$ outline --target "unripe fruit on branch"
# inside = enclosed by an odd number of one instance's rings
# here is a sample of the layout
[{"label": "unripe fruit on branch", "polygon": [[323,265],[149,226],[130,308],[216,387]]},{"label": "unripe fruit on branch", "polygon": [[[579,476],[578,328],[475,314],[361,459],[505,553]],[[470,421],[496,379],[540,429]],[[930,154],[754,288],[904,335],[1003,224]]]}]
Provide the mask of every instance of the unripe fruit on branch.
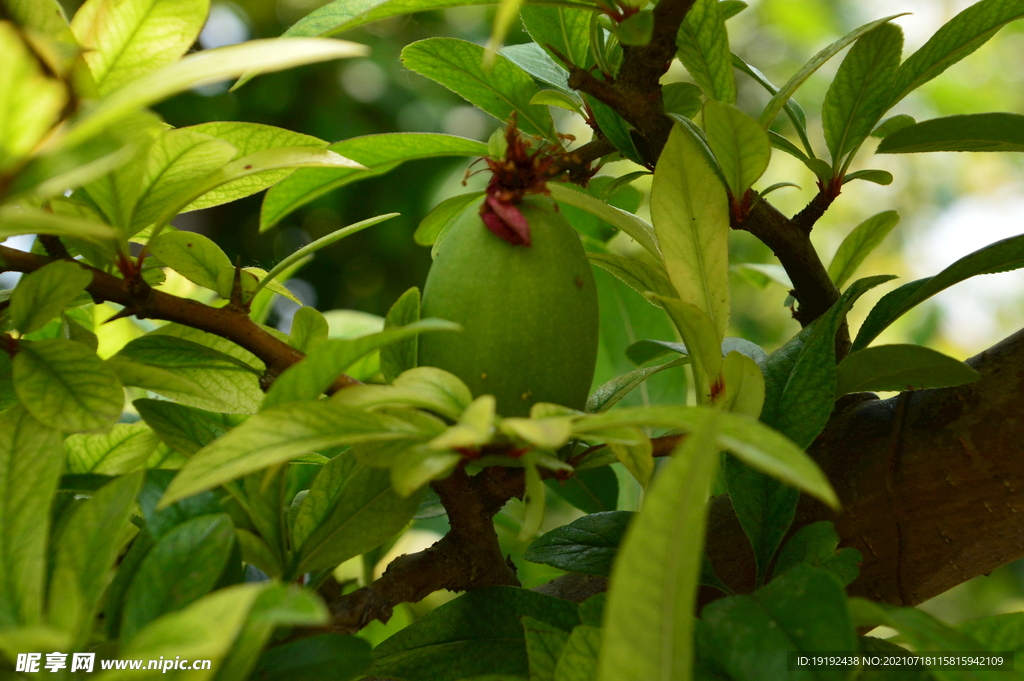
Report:
[{"label": "unripe fruit on branch", "polygon": [[549,197],[531,195],[515,205],[529,224],[530,245],[513,245],[489,230],[481,216],[481,203],[474,203],[452,224],[440,245],[426,282],[421,315],[455,321],[465,328],[461,334],[423,334],[419,341],[419,364],[444,369],[460,377],[475,395],[490,394],[496,397],[498,413],[504,416],[526,416],[535,402],[551,402],[583,410],[593,377],[598,343],[598,301],[591,267],[577,235]]}]

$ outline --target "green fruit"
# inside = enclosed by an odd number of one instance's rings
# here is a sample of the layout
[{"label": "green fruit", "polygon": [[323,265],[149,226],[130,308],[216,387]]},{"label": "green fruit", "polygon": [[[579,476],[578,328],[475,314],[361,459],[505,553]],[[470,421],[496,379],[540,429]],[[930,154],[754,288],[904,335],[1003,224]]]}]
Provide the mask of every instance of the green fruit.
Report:
[{"label": "green fruit", "polygon": [[577,234],[547,197],[531,197],[517,206],[529,223],[532,246],[512,245],[487,229],[479,215],[480,202],[472,204],[451,226],[440,244],[424,288],[422,315],[450,320],[463,325],[462,334],[423,334],[419,341],[419,364],[444,369],[461,378],[475,395],[490,394],[496,397],[498,413],[504,416],[526,416],[535,402],[549,402],[583,410],[593,377],[598,343],[598,306],[596,289],[590,265]]}]

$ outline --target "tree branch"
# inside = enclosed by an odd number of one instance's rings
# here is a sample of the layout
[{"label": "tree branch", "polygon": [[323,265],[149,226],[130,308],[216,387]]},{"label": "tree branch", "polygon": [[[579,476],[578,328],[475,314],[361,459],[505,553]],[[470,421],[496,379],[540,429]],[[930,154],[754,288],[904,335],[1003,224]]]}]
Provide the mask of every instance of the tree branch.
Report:
[{"label": "tree branch", "polygon": [[[250,319],[244,311],[228,307],[217,308],[155,290],[147,286],[143,288],[133,287],[130,282],[89,266],[78,263],[93,274],[93,278],[87,290],[95,299],[119,304],[136,317],[174,322],[212,333],[231,341],[251,352],[266,364],[268,376],[272,378],[304,357],[302,353],[276,338]],[[53,260],[46,257],[0,246],[0,262],[6,270],[29,273],[39,269]],[[355,381],[344,376],[342,383]]]}]

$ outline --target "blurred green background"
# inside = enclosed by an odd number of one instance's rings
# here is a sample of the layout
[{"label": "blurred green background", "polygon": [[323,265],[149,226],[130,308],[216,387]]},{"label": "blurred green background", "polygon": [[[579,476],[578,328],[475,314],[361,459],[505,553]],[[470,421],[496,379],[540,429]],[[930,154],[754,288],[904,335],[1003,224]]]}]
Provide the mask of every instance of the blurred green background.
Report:
[{"label": "blurred green background", "polygon": [[[334,141],[367,134],[400,131],[438,131],[484,139],[500,124],[442,87],[404,69],[397,56],[404,45],[426,36],[447,35],[483,43],[489,34],[493,8],[471,7],[387,20],[340,36],[372,47],[370,58],[312,66],[262,76],[232,94],[222,85],[194,91],[162,104],[157,111],[176,127],[213,120],[242,120],[276,125]],[[403,291],[424,281],[430,262],[429,250],[413,243],[412,233],[421,218],[439,201],[459,191],[467,161],[441,159],[408,163],[386,175],[351,185],[309,204],[266,233],[257,232],[261,195],[180,218],[176,226],[208,235],[245,264],[268,267],[306,243],[345,225],[379,213],[397,211],[402,216],[324,249],[289,284],[303,301],[322,310],[354,309],[382,315]],[[932,274],[971,251],[1024,230],[1024,158],[1016,154],[942,154],[872,157],[870,141],[854,168],[881,168],[893,172],[896,181],[886,188],[859,181],[849,184],[812,236],[827,263],[845,235],[859,222],[882,210],[899,210],[901,223],[861,269],[858,276],[893,272],[905,281]],[[758,0],[728,23],[734,51],[779,83],[786,81],[813,53],[858,25],[894,12],[913,12],[897,20],[906,32],[905,56],[922,44],[940,25],[971,3],[959,0]],[[978,277],[919,307],[886,332],[879,341],[924,344],[965,359],[1024,325],[1024,272]],[[920,120],[938,116],[987,111],[1024,112],[1024,24],[1004,28],[991,42],[901,103],[895,113],[907,113]],[[206,48],[279,35],[290,24],[326,2],[322,0],[217,0],[199,46]],[[733,277],[733,335],[745,336],[771,351],[798,329],[784,305],[788,294],[783,286],[738,275]],[[935,599],[924,608],[951,622],[1024,607],[1024,564],[1016,563]],[[775,153],[770,169],[758,186],[791,180],[803,188],[778,190],[771,199],[782,211],[793,215],[815,192],[812,173],[786,154]],[[820,70],[798,93],[821,150],[819,115],[822,100],[840,58]],[[736,233],[733,240],[733,262],[775,262],[766,248],[747,234]],[[739,74],[740,108],[757,113],[767,100],[765,92]],[[501,516],[503,543],[517,556],[514,507]],[[854,328],[888,286],[867,295],[850,317]],[[586,127],[556,110],[563,131],[588,140]],[[520,562],[527,585],[552,577],[552,572]],[[293,308],[280,298],[271,321],[287,329]],[[576,512],[564,504],[551,512],[548,527],[568,522]],[[677,62],[664,81],[690,80]],[[527,35],[515,28],[506,42],[525,42]],[[412,611],[401,610],[388,629],[398,626]],[[608,167],[612,173],[631,169],[625,162]],[[383,636],[379,626],[366,631],[369,637]],[[422,530],[444,530],[435,522]],[[421,543],[436,535],[416,534]],[[644,178],[635,185],[648,190]]]}]

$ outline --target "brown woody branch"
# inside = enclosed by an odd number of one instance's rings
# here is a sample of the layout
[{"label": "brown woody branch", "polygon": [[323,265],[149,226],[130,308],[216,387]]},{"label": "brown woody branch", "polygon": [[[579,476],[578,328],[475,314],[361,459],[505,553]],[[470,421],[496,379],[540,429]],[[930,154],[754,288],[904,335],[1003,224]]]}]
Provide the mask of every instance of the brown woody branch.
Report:
[{"label": "brown woody branch", "polygon": [[[92,267],[78,263],[93,274],[93,278],[87,290],[97,301],[108,301],[124,306],[126,312],[140,318],[156,319],[182,324],[220,336],[250,351],[266,364],[267,378],[271,379],[304,357],[302,353],[276,338],[250,319],[245,311],[231,306],[215,308],[196,301],[175,296],[119,278]],[[29,273],[39,269],[54,259],[0,246],[0,262],[5,270]],[[341,383],[352,383],[353,379],[341,377]]]}]

